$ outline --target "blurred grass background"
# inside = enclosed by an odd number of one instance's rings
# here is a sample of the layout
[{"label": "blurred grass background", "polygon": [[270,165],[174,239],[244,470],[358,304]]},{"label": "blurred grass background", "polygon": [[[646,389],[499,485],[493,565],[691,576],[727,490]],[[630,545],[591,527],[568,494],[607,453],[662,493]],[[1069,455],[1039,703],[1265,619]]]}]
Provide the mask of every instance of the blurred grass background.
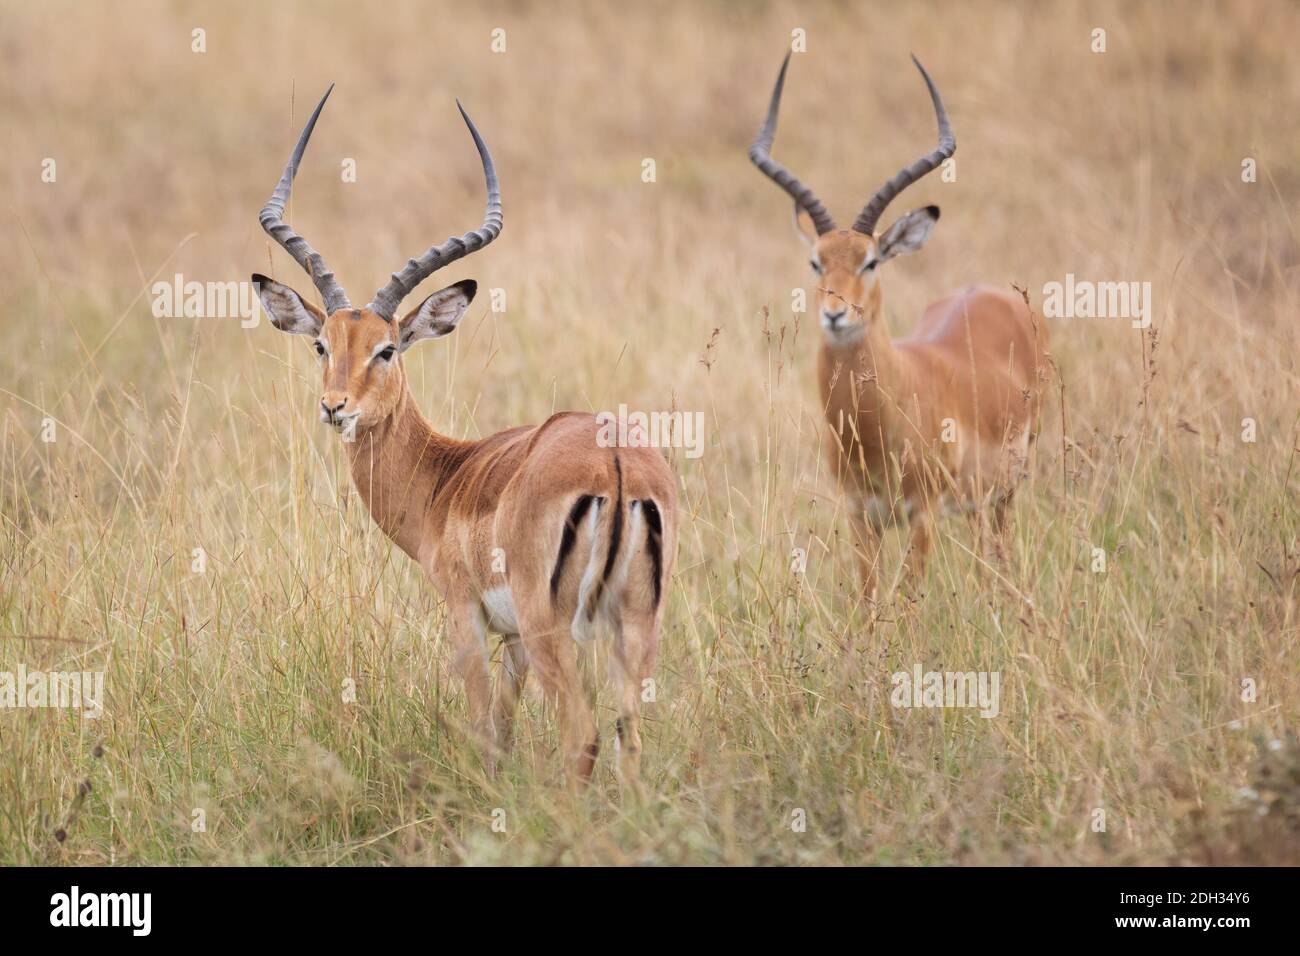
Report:
[{"label": "blurred grass background", "polygon": [[[0,356],[0,669],[105,670],[107,710],[99,722],[58,710],[0,710],[0,863],[1127,863],[1296,859],[1295,822],[1238,810],[1260,739],[1286,749],[1300,712],[1297,636],[1297,231],[1300,10],[1288,3],[384,4],[131,2],[111,5],[0,2],[4,347]],[[457,334],[405,358],[424,414],[450,435],[477,436],[565,409],[701,409],[709,429],[702,459],[673,458],[681,483],[681,542],[647,735],[648,807],[624,807],[607,753],[587,796],[570,801],[554,772],[555,725],[535,698],[524,707],[520,750],[501,776],[488,779],[463,734],[464,700],[447,670],[440,599],[374,526],[353,492],[336,438],[316,423],[317,364],[303,341],[231,319],[153,318],[153,280],[233,281],[263,270],[307,293],[311,284],[256,222],[305,117],[329,82],[337,83],[295,186],[291,217],[361,303],[408,256],[480,222],[483,181],[453,98],[472,113],[499,163],[506,206],[502,239],[430,280],[429,289],[469,276],[507,295],[503,314],[481,296]],[[1062,377],[1013,518],[1013,558],[1004,577],[982,564],[966,521],[944,521],[926,580],[896,586],[874,631],[851,600],[855,579],[842,508],[825,468],[813,369],[820,330],[791,309],[791,290],[811,282],[785,197],[750,166],[745,155],[793,28],[806,30],[808,52],[793,59],[775,151],[846,222],[882,181],[933,144],[933,116],[908,51],[925,61],[944,94],[958,139],[956,182],[925,179],[889,213],[936,201],[944,216],[924,254],[894,262],[883,277],[890,326],[903,333],[927,301],[971,280],[1027,287],[1037,308],[1044,282],[1077,278],[1152,282],[1155,327],[1144,334],[1120,319],[1053,322],[1051,346]],[[1001,716],[890,708],[891,672],[925,668],[1001,671]],[[1107,572],[1091,573],[1092,548],[1106,549]],[[793,549],[807,551],[807,573],[791,572]],[[1091,52],[1093,29],[1107,30],[1107,52]]]}]

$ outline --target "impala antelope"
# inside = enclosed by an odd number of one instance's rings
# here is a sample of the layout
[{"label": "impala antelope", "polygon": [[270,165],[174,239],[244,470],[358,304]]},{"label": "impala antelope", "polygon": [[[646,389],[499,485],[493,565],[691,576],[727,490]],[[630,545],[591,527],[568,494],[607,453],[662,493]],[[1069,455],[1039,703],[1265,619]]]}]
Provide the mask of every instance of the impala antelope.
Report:
[{"label": "impala antelope", "polygon": [[[770,156],[789,59],[788,53],[777,79],[765,121],[748,154],[755,165],[794,199],[796,230],[808,246],[817,285],[816,302],[823,332],[818,373],[821,402],[833,439],[830,450],[833,469],[846,496],[857,545],[863,596],[875,598],[881,533],[894,524],[910,524],[909,564],[919,573],[929,550],[935,511],[942,506],[974,511],[990,505],[999,536],[1036,427],[1046,364],[1047,333],[1021,298],[987,285],[970,285],[928,305],[910,337],[892,340],[882,315],[881,267],[895,257],[920,250],[940,215],[933,204],[905,213],[880,235],[875,231],[882,212],[897,195],[954,154],[956,144],[941,96],[925,68],[912,57],[929,90],[938,123],[938,147],[900,171],[874,194],[848,230],[840,229],[813,192]],[[816,235],[808,235],[799,214],[808,218]]]},{"label": "impala antelope", "polygon": [[[353,480],[372,517],[399,548],[416,561],[445,599],[448,627],[474,730],[487,747],[490,765],[509,747],[518,699],[530,668],[558,708],[565,765],[572,781],[589,779],[597,756],[598,730],[578,672],[578,647],[601,632],[613,634],[609,668],[617,692],[619,771],[625,782],[639,788],[641,692],[655,661],[666,590],[676,551],[677,519],[674,478],[661,452],[645,447],[600,447],[600,423],[594,414],[563,411],[539,425],[510,428],[479,440],[460,440],[438,433],[417,409],[402,363],[403,353],[419,342],[453,333],[476,292],[474,280],[463,280],[428,295],[400,319],[396,309],[429,275],[495,240],[503,224],[498,178],[488,149],[463,107],[461,113],[481,158],[489,196],[483,225],[412,258],[361,308],[354,308],[322,257],[282,219],[294,177],[331,87],[314,110],[260,219],[262,226],[308,273],[324,301],[323,310],[279,282],[254,274],[261,301],[275,328],[308,337],[321,362],[322,385],[317,413],[322,421],[343,433]],[[503,673],[492,703],[488,632],[504,636]],[[505,555],[505,572],[493,556]]]}]

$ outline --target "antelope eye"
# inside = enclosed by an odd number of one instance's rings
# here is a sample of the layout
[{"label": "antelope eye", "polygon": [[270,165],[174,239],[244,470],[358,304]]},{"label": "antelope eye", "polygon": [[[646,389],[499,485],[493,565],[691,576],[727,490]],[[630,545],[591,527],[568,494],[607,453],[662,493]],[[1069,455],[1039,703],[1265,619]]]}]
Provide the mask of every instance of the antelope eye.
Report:
[{"label": "antelope eye", "polygon": [[810,260],[810,265],[814,272],[821,275],[822,270],[820,264],[814,260]]},{"label": "antelope eye", "polygon": [[316,351],[318,355],[323,357],[326,353],[325,349],[322,343],[318,340],[313,343]]},{"label": "antelope eye", "polygon": [[865,273],[874,269],[878,263],[878,259],[874,258],[864,263],[860,270],[860,273]]},{"label": "antelope eye", "polygon": [[395,353],[395,348],[393,345],[389,345],[379,352],[376,357],[381,360],[386,362],[391,361]]}]

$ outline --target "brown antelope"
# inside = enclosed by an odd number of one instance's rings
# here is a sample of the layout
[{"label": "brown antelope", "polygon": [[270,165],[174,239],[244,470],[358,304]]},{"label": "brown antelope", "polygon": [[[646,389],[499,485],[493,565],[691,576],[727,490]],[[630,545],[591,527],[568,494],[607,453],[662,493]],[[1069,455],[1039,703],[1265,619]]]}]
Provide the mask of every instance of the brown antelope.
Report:
[{"label": "brown antelope", "polygon": [[[913,573],[924,567],[936,505],[978,512],[991,502],[995,532],[1000,532],[1036,426],[1040,402],[1040,370],[1045,369],[1047,336],[1022,299],[988,286],[969,286],[927,306],[911,336],[892,341],[882,316],[881,265],[899,255],[915,252],[924,244],[940,214],[933,204],[906,213],[879,236],[875,230],[882,212],[898,194],[955,153],[955,141],[939,91],[920,62],[912,57],[928,88],[938,122],[938,147],[889,179],[864,207],[849,230],[840,230],[815,194],[770,156],[789,58],[788,53],[775,85],[766,119],[749,152],[752,162],[794,199],[796,231],[811,249],[811,266],[817,277],[817,304],[824,333],[819,359],[820,398],[834,439],[830,447],[833,471],[846,494],[857,543],[864,596],[874,598],[881,534],[888,525],[910,523],[910,563]],[[807,234],[799,216],[802,211],[811,222],[817,237]]]},{"label": "brown antelope", "polygon": [[[677,514],[674,479],[662,454],[646,447],[600,448],[596,415],[573,412],[554,414],[541,425],[514,427],[480,440],[462,441],[438,433],[417,410],[402,363],[402,353],[418,342],[451,334],[476,293],[476,282],[466,279],[431,294],[399,320],[396,308],[427,276],[495,240],[503,223],[497,175],[488,149],[463,107],[461,113],[480,155],[489,195],[481,228],[448,240],[406,263],[364,308],[354,308],[321,257],[282,219],[296,172],[329,89],[305,127],[277,186],[260,214],[261,226],[309,273],[325,304],[322,310],[279,282],[254,274],[261,302],[276,329],[310,337],[323,367],[319,419],[341,432],[354,483],[375,521],[402,551],[417,561],[444,598],[456,669],[464,681],[473,730],[487,746],[489,767],[509,747],[518,699],[530,668],[537,672],[548,699],[558,702],[564,760],[571,782],[590,778],[598,750],[597,726],[578,672],[578,645],[603,629],[614,634],[609,667],[618,697],[619,772],[624,781],[638,788],[641,742],[639,712],[642,684],[654,666],[665,593],[676,551]],[[487,633],[503,636],[503,669],[496,700],[492,702]]]}]

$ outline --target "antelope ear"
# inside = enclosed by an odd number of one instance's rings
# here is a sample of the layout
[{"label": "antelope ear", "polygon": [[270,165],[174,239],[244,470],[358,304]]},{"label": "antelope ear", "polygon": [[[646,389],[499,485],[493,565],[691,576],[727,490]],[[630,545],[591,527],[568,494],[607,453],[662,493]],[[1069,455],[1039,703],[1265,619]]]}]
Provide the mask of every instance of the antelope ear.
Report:
[{"label": "antelope ear", "polygon": [[420,340],[445,336],[455,330],[465,311],[476,294],[477,284],[475,280],[463,280],[432,294],[400,321],[399,329],[399,348],[402,352]]},{"label": "antelope ear", "polygon": [[794,230],[802,242],[811,249],[816,244],[817,234],[811,215],[796,202],[794,206],[793,223]]},{"label": "antelope ear", "polygon": [[318,335],[326,317],[320,308],[306,301],[291,288],[260,274],[253,274],[251,278],[263,308],[275,327],[283,332],[314,336]]},{"label": "antelope ear", "polygon": [[912,253],[920,249],[928,239],[935,223],[939,217],[940,211],[938,206],[932,205],[906,213],[890,226],[878,242],[879,261],[883,262],[897,255]]}]

